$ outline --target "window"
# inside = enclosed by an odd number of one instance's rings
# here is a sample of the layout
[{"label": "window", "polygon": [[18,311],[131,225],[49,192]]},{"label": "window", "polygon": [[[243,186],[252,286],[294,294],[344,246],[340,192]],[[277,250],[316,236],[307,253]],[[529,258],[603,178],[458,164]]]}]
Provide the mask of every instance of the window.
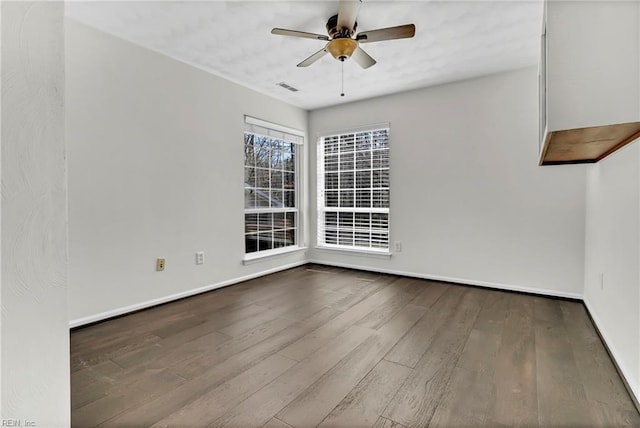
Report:
[{"label": "window", "polygon": [[320,139],[318,147],[318,245],[327,247],[387,252],[389,248],[389,214],[390,200],[389,155],[389,127],[364,131],[327,136]]},{"label": "window", "polygon": [[302,135],[292,130],[247,116],[245,121],[244,148],[245,254],[264,255],[278,252],[298,244],[298,226],[299,222],[297,181],[298,147],[303,141]]}]

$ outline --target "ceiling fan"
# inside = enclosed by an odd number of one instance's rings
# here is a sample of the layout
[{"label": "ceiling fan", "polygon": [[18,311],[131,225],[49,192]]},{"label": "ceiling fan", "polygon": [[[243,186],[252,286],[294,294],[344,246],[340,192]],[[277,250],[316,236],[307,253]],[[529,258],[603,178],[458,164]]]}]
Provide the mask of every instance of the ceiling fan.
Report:
[{"label": "ceiling fan", "polygon": [[361,0],[340,0],[338,14],[330,17],[326,24],[328,36],[319,34],[278,28],[271,29],[273,34],[320,40],[327,42],[325,47],[299,63],[297,67],[306,67],[316,62],[328,52],[336,59],[342,62],[352,57],[364,70],[374,65],[376,61],[361,48],[359,44],[414,37],[415,31],[415,24],[410,24],[356,33],[357,19],[361,4]]}]

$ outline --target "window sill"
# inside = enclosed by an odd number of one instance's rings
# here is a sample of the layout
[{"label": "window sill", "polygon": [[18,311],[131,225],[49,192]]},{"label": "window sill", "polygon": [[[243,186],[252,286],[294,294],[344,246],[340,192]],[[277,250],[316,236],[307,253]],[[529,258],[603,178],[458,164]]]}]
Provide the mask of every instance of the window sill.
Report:
[{"label": "window sill", "polygon": [[391,258],[392,254],[389,250],[378,250],[356,249],[339,247],[327,246],[324,245],[320,246],[316,246],[315,249],[321,251],[336,253],[342,253],[355,256],[359,256],[379,258]]},{"label": "window sill", "polygon": [[289,255],[295,253],[306,251],[308,247],[295,246],[279,249],[266,251],[247,254],[242,261],[244,265],[247,265],[263,261],[279,256],[285,255]]}]

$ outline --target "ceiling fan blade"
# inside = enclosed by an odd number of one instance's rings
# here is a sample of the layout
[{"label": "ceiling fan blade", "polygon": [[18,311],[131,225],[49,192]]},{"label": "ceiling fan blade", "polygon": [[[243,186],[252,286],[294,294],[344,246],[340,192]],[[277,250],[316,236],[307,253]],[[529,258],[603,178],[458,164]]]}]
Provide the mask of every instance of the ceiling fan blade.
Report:
[{"label": "ceiling fan blade", "polygon": [[326,47],[325,47],[304,60],[298,64],[297,63],[297,67],[306,67],[314,63],[324,56],[327,52]]},{"label": "ceiling fan blade", "polygon": [[409,25],[404,25],[368,31],[359,33],[356,38],[360,43],[368,43],[389,40],[407,38],[412,38],[415,34],[415,24],[407,24]]},{"label": "ceiling fan blade", "polygon": [[340,0],[339,4],[338,19],[337,26],[339,31],[343,28],[347,28],[353,33],[356,21],[360,8],[361,4],[361,0]]},{"label": "ceiling fan blade", "polygon": [[314,39],[326,41],[330,40],[328,36],[314,33],[302,32],[303,31],[292,30],[277,28],[273,28],[271,31],[272,34],[288,36],[303,38]]},{"label": "ceiling fan blade", "polygon": [[364,70],[376,64],[376,60],[366,53],[362,48],[358,47],[351,56]]}]

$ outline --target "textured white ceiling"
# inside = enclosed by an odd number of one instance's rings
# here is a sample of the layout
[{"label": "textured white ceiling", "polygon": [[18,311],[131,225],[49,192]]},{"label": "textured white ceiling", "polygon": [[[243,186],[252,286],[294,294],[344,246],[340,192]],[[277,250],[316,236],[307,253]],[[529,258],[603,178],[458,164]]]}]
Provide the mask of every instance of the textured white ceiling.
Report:
[{"label": "textured white ceiling", "polygon": [[[328,18],[337,12],[337,1],[240,1],[178,2],[156,1],[128,2],[66,2],[67,16],[150,49],[157,51],[306,109],[311,109],[533,65],[537,63],[542,16],[542,1],[363,1],[358,20],[358,32],[411,23],[417,25],[415,38],[366,44],[361,46],[379,62],[365,71],[352,61],[344,63],[346,97],[340,97],[341,64],[328,55],[308,68],[296,68],[297,63],[323,47],[325,42],[271,35],[270,30],[276,27],[326,34],[325,24]],[[300,90],[295,94],[276,85],[283,81]]]}]

